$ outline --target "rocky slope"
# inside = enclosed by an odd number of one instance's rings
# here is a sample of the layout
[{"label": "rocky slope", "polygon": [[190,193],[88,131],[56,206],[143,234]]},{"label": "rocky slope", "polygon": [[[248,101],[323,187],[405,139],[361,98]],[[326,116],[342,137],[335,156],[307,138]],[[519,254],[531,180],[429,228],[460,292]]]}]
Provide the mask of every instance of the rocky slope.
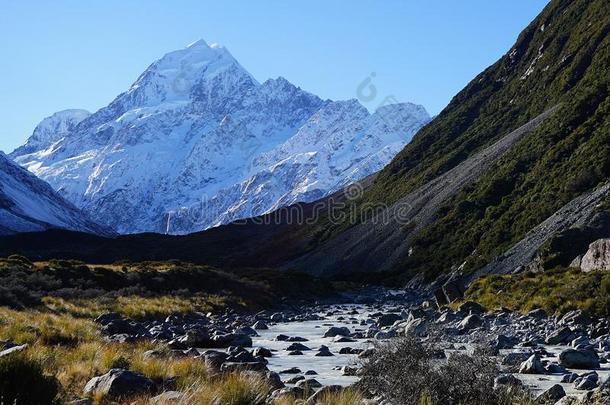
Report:
[{"label": "rocky slope", "polygon": [[61,197],[46,183],[14,163],[0,151],[0,235],[14,234],[20,232],[33,232],[56,228],[72,230],[98,234],[110,234],[109,230],[94,223],[90,220],[81,211]]},{"label": "rocky slope", "polygon": [[256,216],[296,202],[309,202],[328,195],[352,181],[375,173],[391,160],[430,118],[423,107],[407,103],[387,106],[372,114],[356,101],[325,101],[296,87],[283,78],[273,79],[260,84],[241,66],[225,48],[198,41],[184,49],[169,53],[151,65],[128,90],[107,106],[89,116],[79,112],[77,122],[72,113],[60,113],[59,118],[70,116],[57,124],[57,115],[42,123],[25,145],[11,155],[16,161],[49,183],[65,197],[101,222],[122,233],[153,232],[179,234],[194,232],[237,219]]}]

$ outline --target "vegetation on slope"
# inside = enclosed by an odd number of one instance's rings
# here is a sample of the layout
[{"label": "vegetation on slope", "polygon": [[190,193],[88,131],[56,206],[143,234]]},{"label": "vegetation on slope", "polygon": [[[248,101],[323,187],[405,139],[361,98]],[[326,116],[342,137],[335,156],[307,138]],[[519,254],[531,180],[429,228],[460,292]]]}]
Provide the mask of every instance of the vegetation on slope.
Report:
[{"label": "vegetation on slope", "polygon": [[124,263],[102,266],[93,266],[74,261],[56,260],[36,264],[21,256],[12,256],[7,259],[0,259],[0,305],[16,308],[35,307],[45,305],[72,311],[99,312],[110,310],[132,316],[141,312],[149,314],[178,313],[197,310],[206,311],[227,307],[255,309],[271,307],[280,304],[283,298],[294,299],[309,298],[327,295],[333,292],[333,285],[299,273],[284,273],[271,270],[245,270],[228,272],[209,267],[176,261],[162,262]]},{"label": "vegetation on slope", "polygon": [[526,273],[511,275],[491,275],[477,279],[467,290],[464,299],[478,302],[490,310],[503,307],[518,311],[525,312],[539,308],[543,309],[550,314],[563,314],[572,310],[580,309],[594,316],[610,317],[610,273],[604,272],[582,272],[578,269],[571,269],[559,268],[554,270],[540,273]]},{"label": "vegetation on slope", "polygon": [[432,277],[468,260],[467,270],[479,267],[523,237],[527,232],[573,198],[593,188],[610,177],[610,3],[604,0],[553,0],[536,20],[528,26],[510,52],[472,81],[433,122],[421,131],[415,138],[378,177],[376,182],[364,196],[365,200],[394,201],[418,186],[453,167],[466,158],[554,105],[561,104],[561,109],[506,155],[484,176],[449,202],[440,212],[436,221],[422,232],[414,243],[414,253],[402,267],[415,272],[424,271]]}]

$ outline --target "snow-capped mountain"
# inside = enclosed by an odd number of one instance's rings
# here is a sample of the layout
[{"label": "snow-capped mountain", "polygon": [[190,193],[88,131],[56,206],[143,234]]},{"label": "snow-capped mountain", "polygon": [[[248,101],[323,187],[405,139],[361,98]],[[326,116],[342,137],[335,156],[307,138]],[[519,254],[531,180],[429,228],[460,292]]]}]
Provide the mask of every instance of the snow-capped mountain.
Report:
[{"label": "snow-capped mountain", "polygon": [[72,132],[78,123],[82,121],[92,114],[85,110],[75,109],[71,109],[58,112],[40,122],[34,130],[31,136],[24,145],[17,149],[13,154],[17,155],[21,155],[49,148],[53,144]]},{"label": "snow-capped mountain", "polygon": [[48,182],[65,197],[98,221],[122,233],[153,232],[189,233],[238,219],[258,215],[297,201],[308,202],[333,192],[352,181],[365,177],[382,168],[430,118],[423,107],[408,103],[385,106],[371,115],[358,101],[325,101],[293,85],[284,78],[271,79],[259,84],[223,46],[205,44],[201,39],[184,49],[169,53],[149,67],[126,92],[121,94],[106,107],[90,115],[83,112],[76,117],[66,112],[57,114],[71,119],[63,125],[40,124],[45,128],[59,128],[50,132],[36,131],[24,147],[18,149],[11,155],[17,162]]},{"label": "snow-capped mountain", "polygon": [[74,230],[98,234],[108,234],[109,230],[97,225],[91,221],[76,207],[61,197],[46,183],[11,161],[4,153],[0,152],[0,235],[24,232],[33,232],[56,228]]}]

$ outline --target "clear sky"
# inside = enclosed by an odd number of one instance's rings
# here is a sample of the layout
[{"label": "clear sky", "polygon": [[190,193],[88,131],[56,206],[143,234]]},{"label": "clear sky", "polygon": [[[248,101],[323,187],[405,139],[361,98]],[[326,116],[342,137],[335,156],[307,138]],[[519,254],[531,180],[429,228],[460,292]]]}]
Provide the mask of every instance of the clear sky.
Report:
[{"label": "clear sky", "polygon": [[57,111],[69,108],[83,108],[94,111],[104,106],[132,83],[147,66],[167,52],[182,48],[199,38],[224,45],[243,66],[261,82],[271,77],[283,76],[295,84],[324,98],[339,99],[356,98],[358,86],[373,73],[378,96],[365,106],[372,109],[386,97],[423,104],[431,114],[437,114],[464,85],[508,50],[521,30],[542,10],[549,0],[383,0],[232,1],[98,0],[18,1],[0,0],[0,149],[9,152],[24,142],[41,119]]}]

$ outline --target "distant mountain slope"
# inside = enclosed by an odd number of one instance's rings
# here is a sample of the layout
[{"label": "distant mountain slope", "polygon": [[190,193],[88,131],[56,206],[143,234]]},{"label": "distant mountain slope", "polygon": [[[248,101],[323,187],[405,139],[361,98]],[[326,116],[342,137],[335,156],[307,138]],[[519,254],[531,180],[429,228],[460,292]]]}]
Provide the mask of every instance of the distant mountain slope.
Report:
[{"label": "distant mountain slope", "polygon": [[41,231],[53,228],[59,228],[99,234],[109,234],[108,230],[93,223],[79,210],[61,197],[46,183],[11,161],[7,156],[0,152],[0,235],[13,234],[12,233]]},{"label": "distant mountain slope", "polygon": [[[151,65],[125,93],[119,95],[112,103],[75,124],[60,126],[50,135],[37,129],[25,146],[16,150],[11,156],[22,165],[49,183],[66,198],[98,220],[122,233],[153,232],[179,234],[194,232],[237,219],[256,216],[293,203],[315,201],[351,182],[382,169],[430,118],[423,107],[408,103],[385,106],[371,115],[358,101],[324,101],[280,78],[258,83],[233,57],[225,48],[198,41],[183,49],[169,53]],[[48,118],[40,127],[49,128]]]}]

